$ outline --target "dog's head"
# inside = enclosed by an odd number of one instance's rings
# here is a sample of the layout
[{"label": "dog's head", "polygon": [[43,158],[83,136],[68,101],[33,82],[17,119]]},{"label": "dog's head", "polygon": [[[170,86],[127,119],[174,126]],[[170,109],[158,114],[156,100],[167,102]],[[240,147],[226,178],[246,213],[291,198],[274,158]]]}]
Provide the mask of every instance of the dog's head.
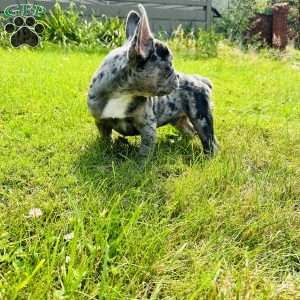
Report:
[{"label": "dog's head", "polygon": [[169,94],[178,87],[178,77],[173,67],[172,60],[172,53],[166,45],[154,38],[150,28],[149,22],[145,8],[141,5],[139,5],[139,13],[132,11],[128,14],[126,25],[126,34],[128,42],[128,50],[127,55],[130,68],[132,85],[136,91],[136,92],[146,96],[160,96]]}]

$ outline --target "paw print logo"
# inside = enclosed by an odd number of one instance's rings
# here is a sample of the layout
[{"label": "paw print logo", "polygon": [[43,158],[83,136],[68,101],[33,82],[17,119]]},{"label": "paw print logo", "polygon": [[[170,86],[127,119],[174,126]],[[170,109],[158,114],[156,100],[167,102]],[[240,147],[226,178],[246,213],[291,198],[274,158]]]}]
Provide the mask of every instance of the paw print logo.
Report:
[{"label": "paw print logo", "polygon": [[13,23],[7,23],[5,26],[5,31],[11,34],[10,40],[12,46],[16,48],[24,45],[28,45],[32,47],[36,47],[39,43],[40,39],[39,35],[44,31],[44,26],[41,24],[36,22],[35,18],[31,16],[24,18],[20,16],[14,17]]}]

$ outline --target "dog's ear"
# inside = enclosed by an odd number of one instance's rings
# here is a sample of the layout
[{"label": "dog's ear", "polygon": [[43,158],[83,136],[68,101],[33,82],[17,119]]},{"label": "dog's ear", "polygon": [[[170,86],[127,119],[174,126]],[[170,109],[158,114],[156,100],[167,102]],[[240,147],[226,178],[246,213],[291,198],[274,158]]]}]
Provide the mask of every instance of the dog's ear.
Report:
[{"label": "dog's ear", "polygon": [[134,36],[140,20],[140,18],[139,14],[135,11],[130,11],[127,17],[126,24],[126,37],[129,41]]},{"label": "dog's ear", "polygon": [[154,38],[151,31],[147,14],[145,9],[143,5],[139,4],[140,15],[140,19],[138,25],[136,29],[135,34],[132,40],[131,49],[129,50],[130,54],[130,57],[134,54],[138,55],[144,59],[146,59],[153,50],[154,46]]},{"label": "dog's ear", "polygon": [[147,14],[145,9],[143,5],[139,4],[138,7],[140,11],[141,17],[140,24],[139,22],[138,30],[137,35],[138,33],[137,40],[136,49],[138,54],[144,58],[147,58],[152,51],[153,51],[154,43],[154,39],[151,31]]}]

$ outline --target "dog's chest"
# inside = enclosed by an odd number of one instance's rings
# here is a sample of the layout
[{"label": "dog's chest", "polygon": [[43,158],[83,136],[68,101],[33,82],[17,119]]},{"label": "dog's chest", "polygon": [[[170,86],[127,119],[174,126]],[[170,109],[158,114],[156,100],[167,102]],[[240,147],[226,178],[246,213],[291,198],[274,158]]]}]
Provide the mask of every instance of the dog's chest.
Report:
[{"label": "dog's chest", "polygon": [[123,119],[127,117],[128,115],[128,109],[131,103],[133,102],[132,95],[125,95],[117,94],[112,97],[107,103],[104,108],[101,117],[103,119],[107,119],[111,118],[116,119]]}]

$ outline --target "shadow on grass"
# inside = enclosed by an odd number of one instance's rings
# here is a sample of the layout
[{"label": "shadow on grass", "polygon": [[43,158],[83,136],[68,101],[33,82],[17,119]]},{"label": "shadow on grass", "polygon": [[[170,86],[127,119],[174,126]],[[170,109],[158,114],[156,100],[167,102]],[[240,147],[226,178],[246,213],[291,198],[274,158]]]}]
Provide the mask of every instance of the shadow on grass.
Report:
[{"label": "shadow on grass", "polygon": [[[105,180],[109,182],[113,182],[119,179],[129,187],[136,186],[137,183],[152,176],[162,178],[167,178],[172,175],[180,176],[182,172],[182,164],[189,166],[196,163],[201,165],[205,163],[206,159],[204,158],[201,145],[195,141],[190,141],[180,137],[171,135],[166,137],[157,144],[155,153],[151,157],[141,158],[138,153],[140,143],[135,143],[129,142],[125,139],[118,139],[111,145],[106,144],[99,137],[84,147],[75,164],[75,171],[80,180],[87,182],[97,182],[100,180]],[[180,161],[181,168],[176,168]]]}]

